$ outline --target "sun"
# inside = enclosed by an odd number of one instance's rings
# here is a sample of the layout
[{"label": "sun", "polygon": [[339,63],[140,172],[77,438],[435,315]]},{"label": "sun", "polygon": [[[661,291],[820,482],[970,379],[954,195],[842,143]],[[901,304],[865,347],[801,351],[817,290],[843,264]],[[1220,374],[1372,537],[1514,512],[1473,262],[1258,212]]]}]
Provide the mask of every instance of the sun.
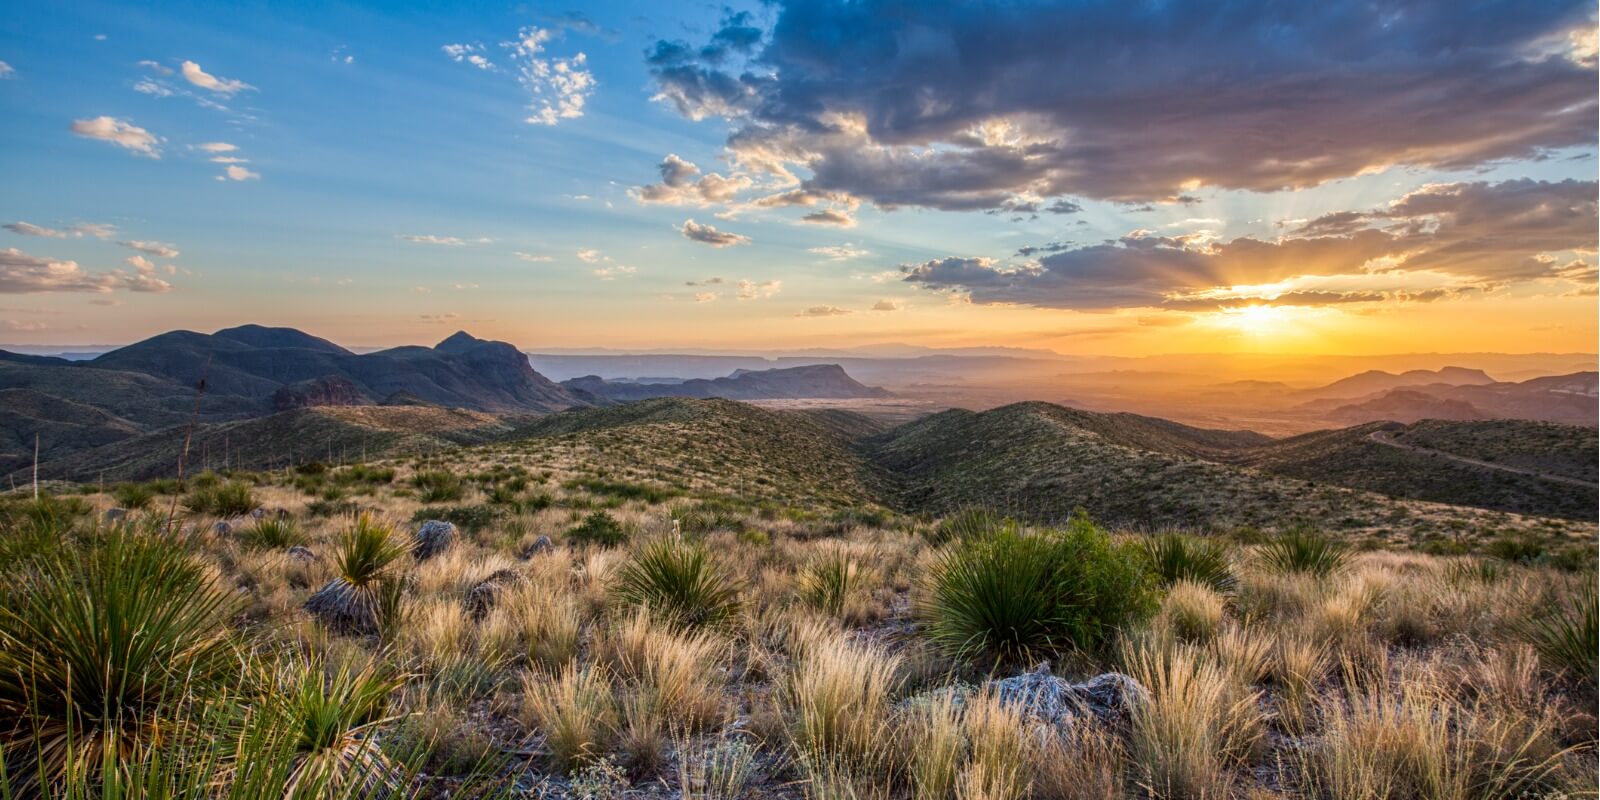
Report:
[{"label": "sun", "polygon": [[1218,313],[1214,321],[1221,325],[1252,336],[1263,337],[1288,333],[1294,326],[1296,316],[1292,308],[1281,306],[1254,305],[1227,309]]}]

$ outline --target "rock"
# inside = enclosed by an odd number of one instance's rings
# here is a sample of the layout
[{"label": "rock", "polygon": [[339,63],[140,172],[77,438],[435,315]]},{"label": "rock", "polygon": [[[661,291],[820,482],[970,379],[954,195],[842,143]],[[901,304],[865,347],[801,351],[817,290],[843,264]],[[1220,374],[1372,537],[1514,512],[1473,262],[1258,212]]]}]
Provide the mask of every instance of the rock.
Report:
[{"label": "rock", "polygon": [[312,595],[303,607],[326,626],[336,632],[345,634],[364,635],[376,633],[378,628],[378,611],[371,593],[358,590],[342,578],[336,578]]},{"label": "rock", "polygon": [[128,510],[118,507],[114,507],[106,510],[103,516],[104,521],[109,523],[114,522],[121,521],[127,518],[128,514]]},{"label": "rock", "polygon": [[254,519],[258,520],[266,518],[269,512],[263,507],[258,507],[250,511],[250,516]]},{"label": "rock", "polygon": [[218,536],[229,536],[233,531],[233,526],[230,522],[224,521],[217,521],[213,527],[213,533]]},{"label": "rock", "polygon": [[415,534],[416,545],[414,551],[415,558],[419,561],[423,561],[447,550],[456,538],[458,531],[454,524],[439,520],[426,520]]},{"label": "rock", "polygon": [[475,621],[481,620],[494,605],[503,589],[521,582],[523,576],[513,569],[503,569],[495,572],[473,586],[467,591],[463,604],[465,612]]},{"label": "rock", "polygon": [[553,550],[554,546],[550,538],[545,535],[541,535],[521,551],[521,557],[525,559],[530,558],[535,555]]},{"label": "rock", "polygon": [[1113,672],[1099,675],[1083,683],[1072,683],[1053,676],[1047,662],[1032,671],[1014,677],[991,681],[985,686],[999,697],[1002,703],[1024,705],[1030,717],[1059,726],[1070,725],[1075,717],[1083,715],[1093,716],[1104,724],[1114,726],[1123,724],[1138,705],[1148,701],[1149,695],[1145,688],[1129,676]]},{"label": "rock", "polygon": [[318,558],[314,552],[308,548],[302,545],[294,545],[286,550],[285,553],[289,558],[307,562],[314,561]]}]

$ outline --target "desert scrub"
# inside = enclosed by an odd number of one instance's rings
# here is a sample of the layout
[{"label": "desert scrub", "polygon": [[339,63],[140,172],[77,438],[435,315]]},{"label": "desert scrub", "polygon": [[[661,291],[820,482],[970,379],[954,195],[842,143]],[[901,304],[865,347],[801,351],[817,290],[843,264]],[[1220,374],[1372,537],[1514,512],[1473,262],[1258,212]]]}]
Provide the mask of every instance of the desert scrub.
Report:
[{"label": "desert scrub", "polygon": [[523,721],[538,728],[545,735],[549,763],[554,770],[566,774],[600,760],[610,745],[614,728],[615,709],[611,686],[605,669],[597,667],[581,669],[574,662],[569,664],[555,677],[531,673],[523,677]]},{"label": "desert scrub", "polygon": [[363,513],[338,539],[334,559],[336,577],[306,601],[306,609],[335,631],[362,634],[376,633],[397,615],[403,587],[402,559],[412,551],[412,544],[391,526]]},{"label": "desert scrub", "polygon": [[728,644],[710,631],[679,631],[657,624],[643,608],[624,621],[613,624],[600,645],[614,673],[630,688],[636,701],[645,704],[644,713],[671,722],[675,730],[698,732],[721,720],[723,714],[722,681]]},{"label": "desert scrub", "polygon": [[[798,580],[799,597],[806,604],[831,617],[837,618],[845,615],[847,611],[857,611],[870,579],[869,571],[848,554],[843,547],[835,546],[820,554],[801,570]],[[861,616],[856,612],[850,616]]]},{"label": "desert scrub", "polygon": [[630,560],[616,570],[611,591],[614,598],[623,604],[645,607],[671,624],[689,627],[716,626],[731,620],[740,607],[740,587],[734,578],[703,544],[687,542],[677,537],[660,537],[645,543]]},{"label": "desert scrub", "polygon": [[379,726],[388,721],[389,697],[404,681],[376,659],[359,666],[346,662],[330,667],[315,659],[292,659],[279,666],[274,691],[268,695],[269,708],[280,715],[267,721],[292,733],[293,766],[284,787],[284,796],[388,792],[397,789],[402,773],[379,746],[373,736]]},{"label": "desert scrub", "polygon": [[0,610],[0,715],[15,722],[0,729],[9,779],[25,787],[42,778],[51,781],[70,768],[93,771],[151,746],[165,723],[188,714],[238,677],[238,663],[226,621],[237,606],[232,594],[222,589],[186,548],[152,533],[124,527],[95,532],[81,545],[63,547],[9,571]]},{"label": "desert scrub", "polygon": [[120,507],[132,510],[141,510],[149,507],[157,494],[153,487],[143,483],[124,483],[114,487],[111,493],[113,498]]},{"label": "desert scrub", "polygon": [[935,545],[988,535],[1009,522],[983,509],[974,508],[962,510],[943,519],[935,526],[924,531],[924,536],[930,543]]},{"label": "desert scrub", "polygon": [[625,528],[610,514],[604,511],[595,511],[586,516],[581,523],[568,530],[566,535],[567,539],[577,544],[613,547],[627,543],[629,536]]},{"label": "desert scrub", "polygon": [[1303,573],[1321,577],[1333,575],[1343,571],[1349,564],[1349,551],[1340,543],[1326,537],[1300,531],[1292,531],[1281,535],[1261,546],[1257,555],[1267,568],[1280,573]]},{"label": "desert scrub", "polygon": [[1142,776],[1142,782],[1158,798],[1196,798],[1228,796],[1237,768],[1247,765],[1254,756],[1264,733],[1264,721],[1258,706],[1259,694],[1240,684],[1203,651],[1181,644],[1169,647],[1157,646],[1127,651],[1124,656],[1130,674],[1151,692],[1148,701],[1135,705],[1130,739],[1132,756]]},{"label": "desert scrub", "polygon": [[1180,641],[1192,643],[1208,643],[1217,635],[1222,625],[1225,602],[1223,597],[1206,585],[1186,580],[1174,584],[1163,599],[1154,624],[1157,629],[1169,633]]},{"label": "desert scrub", "polygon": [[1597,597],[1594,575],[1590,575],[1572,592],[1568,602],[1553,602],[1547,608],[1536,611],[1516,624],[1518,631],[1534,646],[1542,661],[1552,670],[1593,687],[1600,681],[1600,601]]},{"label": "desert scrub", "polygon": [[253,496],[250,485],[240,481],[214,482],[203,484],[197,481],[197,487],[188,494],[183,501],[185,508],[194,513],[228,517],[240,516],[248,513],[260,505]]},{"label": "desert scrub", "polygon": [[1164,587],[1170,587],[1181,581],[1190,581],[1204,585],[1218,592],[1230,592],[1237,582],[1230,566],[1228,548],[1221,540],[1208,539],[1177,533],[1164,533],[1145,539],[1144,550],[1152,571]]},{"label": "desert scrub", "polygon": [[308,539],[294,518],[286,516],[272,516],[259,519],[255,523],[240,530],[238,534],[241,544],[250,549],[282,549],[305,544]]},{"label": "desert scrub", "polygon": [[1154,598],[1142,555],[1128,545],[1115,545],[1107,534],[1079,516],[1064,530],[1025,531],[1009,526],[963,542],[935,558],[918,605],[918,615],[926,622],[930,639],[950,657],[988,664],[1022,664],[1072,651],[1101,651],[1119,630],[1145,618],[1154,609]]},{"label": "desert scrub", "polygon": [[460,478],[453,473],[443,470],[429,470],[416,472],[411,479],[411,484],[418,490],[418,499],[424,503],[458,502],[464,496],[464,487]]}]

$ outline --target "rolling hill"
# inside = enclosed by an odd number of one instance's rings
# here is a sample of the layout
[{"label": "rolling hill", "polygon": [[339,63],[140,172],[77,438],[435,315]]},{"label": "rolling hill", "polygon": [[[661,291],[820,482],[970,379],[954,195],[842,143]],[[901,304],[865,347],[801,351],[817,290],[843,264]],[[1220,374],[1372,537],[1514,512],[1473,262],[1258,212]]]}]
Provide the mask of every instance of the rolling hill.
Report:
[{"label": "rolling hill", "polygon": [[609,381],[593,375],[562,382],[565,387],[620,402],[660,397],[717,398],[744,400],[800,398],[843,399],[889,397],[890,393],[880,388],[867,386],[853,379],[837,364],[822,364],[763,370],[739,369],[725,377],[656,383]]}]

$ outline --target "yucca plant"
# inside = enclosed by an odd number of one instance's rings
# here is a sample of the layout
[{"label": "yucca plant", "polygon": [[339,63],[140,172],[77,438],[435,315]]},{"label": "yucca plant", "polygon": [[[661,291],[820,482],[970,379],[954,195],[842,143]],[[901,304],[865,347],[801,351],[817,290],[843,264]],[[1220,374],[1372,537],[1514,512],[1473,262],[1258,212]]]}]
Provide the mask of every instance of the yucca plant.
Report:
[{"label": "yucca plant", "polygon": [[1341,572],[1348,566],[1350,555],[1344,546],[1328,538],[1301,531],[1289,531],[1261,546],[1259,555],[1263,563],[1272,570],[1282,573],[1303,573],[1324,577]]},{"label": "yucca plant", "polygon": [[346,662],[330,669],[317,660],[290,660],[279,667],[273,702],[279,718],[271,722],[290,734],[294,763],[285,784],[285,795],[312,797],[395,789],[401,772],[372,737],[379,725],[392,719],[388,712],[391,695],[404,681],[375,658],[358,667]]},{"label": "yucca plant", "polygon": [[740,590],[734,580],[701,544],[688,542],[676,537],[661,537],[648,542],[639,549],[630,560],[618,569],[612,585],[612,593],[621,603],[647,607],[671,623],[692,627],[718,625],[732,618],[740,606]]},{"label": "yucca plant", "polygon": [[1222,593],[1230,592],[1238,584],[1229,562],[1228,548],[1219,541],[1199,538],[1178,533],[1164,533],[1144,540],[1144,551],[1153,572],[1163,587],[1169,588],[1182,581],[1198,583]]},{"label": "yucca plant", "polygon": [[416,473],[411,482],[419,491],[419,499],[425,503],[451,502],[460,500],[465,492],[460,478],[451,472],[440,470],[430,470]]},{"label": "yucca plant", "polygon": [[141,483],[124,483],[113,487],[112,496],[119,506],[127,509],[138,510],[144,509],[150,506],[156,495],[154,488],[147,484]]},{"label": "yucca plant", "polygon": [[841,548],[836,547],[819,556],[803,569],[799,577],[799,595],[804,602],[830,616],[839,617],[844,611],[848,600],[860,587],[863,581],[862,567]]},{"label": "yucca plant", "polygon": [[340,537],[334,558],[336,577],[308,599],[304,607],[336,631],[359,634],[377,633],[397,613],[403,586],[401,573],[402,558],[411,552],[411,543],[391,525],[379,521],[364,513],[356,519],[349,530]]},{"label": "yucca plant", "polygon": [[1583,681],[1594,687],[1600,680],[1600,599],[1597,595],[1594,579],[1592,575],[1579,586],[1572,603],[1556,603],[1546,611],[1527,617],[1519,626],[1523,634],[1535,648],[1546,666],[1571,678]]},{"label": "yucca plant", "polygon": [[1068,651],[1096,651],[1108,643],[1117,629],[1148,615],[1155,606],[1142,556],[1120,545],[1081,516],[1063,531],[1025,532],[1008,525],[979,538],[970,539],[939,557],[929,574],[918,609],[933,643],[951,657],[991,664],[1023,664]]},{"label": "yucca plant", "polygon": [[238,535],[241,542],[245,547],[255,549],[284,549],[305,543],[306,537],[299,525],[292,517],[278,516],[259,519],[252,525],[241,530]]},{"label": "yucca plant", "polygon": [[57,778],[70,770],[113,770],[154,743],[177,735],[177,720],[190,716],[187,709],[207,703],[217,690],[238,678],[238,660],[226,621],[238,604],[181,545],[146,531],[121,527],[96,532],[83,544],[59,548],[11,571],[0,597],[0,720],[0,746],[11,782],[24,787]]}]

